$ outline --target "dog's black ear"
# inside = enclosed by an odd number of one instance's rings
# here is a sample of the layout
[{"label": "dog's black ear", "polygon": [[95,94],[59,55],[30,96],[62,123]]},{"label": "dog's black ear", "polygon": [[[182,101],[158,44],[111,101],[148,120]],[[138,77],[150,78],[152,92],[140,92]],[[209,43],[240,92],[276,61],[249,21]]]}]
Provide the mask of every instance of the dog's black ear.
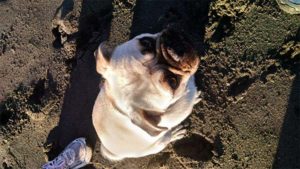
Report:
[{"label": "dog's black ear", "polygon": [[98,73],[104,76],[105,72],[107,69],[109,65],[110,60],[112,52],[113,52],[113,48],[108,45],[107,42],[102,42],[99,46],[97,50],[94,53],[94,54],[96,61],[96,69]]}]

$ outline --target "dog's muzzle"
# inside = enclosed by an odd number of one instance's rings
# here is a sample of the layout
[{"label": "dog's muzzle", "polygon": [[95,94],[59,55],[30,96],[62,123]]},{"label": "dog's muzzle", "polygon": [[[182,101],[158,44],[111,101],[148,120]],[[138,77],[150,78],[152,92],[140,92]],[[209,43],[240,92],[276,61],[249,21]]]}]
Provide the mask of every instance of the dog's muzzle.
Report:
[{"label": "dog's muzzle", "polygon": [[185,75],[188,74],[193,74],[197,70],[199,63],[199,58],[194,49],[194,47],[191,41],[183,31],[178,31],[174,29],[168,28],[170,29],[163,30],[161,34],[159,36],[157,41],[156,48],[158,54],[161,61],[164,62],[170,66],[174,73],[179,74]]}]

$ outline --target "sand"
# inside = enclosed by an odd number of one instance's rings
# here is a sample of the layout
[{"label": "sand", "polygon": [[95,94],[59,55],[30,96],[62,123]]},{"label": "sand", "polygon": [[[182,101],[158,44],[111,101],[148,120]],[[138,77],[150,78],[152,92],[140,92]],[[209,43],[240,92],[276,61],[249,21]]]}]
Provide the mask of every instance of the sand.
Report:
[{"label": "sand", "polygon": [[[78,1],[66,0],[62,3],[58,0],[47,1],[25,0],[0,0],[0,150],[0,168],[38,168],[48,160],[53,158],[65,146],[75,138],[83,136],[89,138],[95,148],[91,165],[84,168],[104,168],[129,169],[151,168],[156,169],[205,168],[300,168],[300,54],[300,16],[290,15],[280,10],[274,0],[239,0],[235,1],[223,0],[210,1],[166,0],[161,1],[153,0],[90,0]],[[184,26],[195,42],[201,59],[201,64],[196,74],[197,88],[202,91],[202,101],[196,105],[191,115],[185,122],[189,124],[187,137],[170,145],[160,153],[137,159],[128,159],[118,162],[110,162],[102,158],[99,152],[99,142],[90,120],[94,101],[99,91],[100,75],[96,73],[93,52],[102,41],[107,40],[114,45],[121,43],[141,33],[156,33],[172,22]]]}]

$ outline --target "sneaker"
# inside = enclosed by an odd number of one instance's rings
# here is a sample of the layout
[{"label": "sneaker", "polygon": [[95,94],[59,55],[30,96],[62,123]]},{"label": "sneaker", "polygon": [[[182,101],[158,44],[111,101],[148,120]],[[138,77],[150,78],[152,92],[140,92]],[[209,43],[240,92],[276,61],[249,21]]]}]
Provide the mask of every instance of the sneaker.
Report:
[{"label": "sneaker", "polygon": [[58,155],[54,160],[50,161],[42,166],[42,169],[77,169],[82,167],[86,165],[90,162],[92,155],[92,150],[86,144],[85,138],[78,138],[73,141],[65,148],[63,152]]},{"label": "sneaker", "polygon": [[300,14],[300,0],[276,0],[280,8],[281,9],[286,12],[290,14]]}]

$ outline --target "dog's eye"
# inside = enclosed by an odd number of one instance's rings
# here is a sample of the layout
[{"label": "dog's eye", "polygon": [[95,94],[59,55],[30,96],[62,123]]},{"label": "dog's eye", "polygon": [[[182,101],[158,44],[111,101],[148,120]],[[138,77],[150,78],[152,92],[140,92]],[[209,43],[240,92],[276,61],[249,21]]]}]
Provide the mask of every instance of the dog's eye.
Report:
[{"label": "dog's eye", "polygon": [[180,77],[174,74],[167,74],[165,77],[165,79],[169,86],[174,90],[176,90],[178,87],[180,83]]},{"label": "dog's eye", "polygon": [[178,83],[176,78],[174,77],[172,77],[167,80],[168,82],[168,83],[173,90],[177,88],[178,87]]},{"label": "dog's eye", "polygon": [[151,53],[155,52],[155,49],[156,43],[155,39],[154,39],[150,37],[144,37],[140,39],[139,40],[140,45],[141,43],[142,48],[141,52],[143,53],[141,54]]}]

